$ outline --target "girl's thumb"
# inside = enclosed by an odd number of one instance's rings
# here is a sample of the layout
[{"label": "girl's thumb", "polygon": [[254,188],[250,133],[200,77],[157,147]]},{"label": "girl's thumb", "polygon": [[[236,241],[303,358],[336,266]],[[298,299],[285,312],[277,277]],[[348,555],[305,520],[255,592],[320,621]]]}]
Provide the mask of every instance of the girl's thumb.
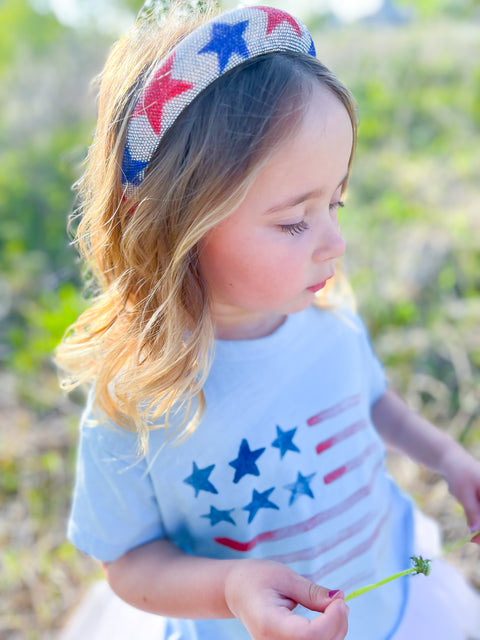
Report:
[{"label": "girl's thumb", "polygon": [[305,578],[299,576],[300,580],[298,587],[298,593],[295,598],[296,601],[308,609],[315,611],[323,612],[332,601],[336,599],[344,599],[344,595],[342,591],[338,590],[331,590],[316,584]]}]

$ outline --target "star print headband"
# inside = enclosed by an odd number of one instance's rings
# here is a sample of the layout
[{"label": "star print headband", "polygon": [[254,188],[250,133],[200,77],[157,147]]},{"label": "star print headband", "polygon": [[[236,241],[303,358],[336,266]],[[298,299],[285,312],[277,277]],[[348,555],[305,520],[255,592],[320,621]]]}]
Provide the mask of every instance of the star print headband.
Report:
[{"label": "star print headband", "polygon": [[234,10],[224,14],[198,27],[181,41],[157,70],[142,92],[129,121],[127,132],[127,138],[122,161],[122,182],[128,195],[132,195],[143,179],[148,166],[162,138],[185,108],[208,86],[228,71],[248,60],[264,54],[290,51],[308,54],[315,57],[315,48],[311,35],[304,24],[286,12],[269,7],[258,6]]}]

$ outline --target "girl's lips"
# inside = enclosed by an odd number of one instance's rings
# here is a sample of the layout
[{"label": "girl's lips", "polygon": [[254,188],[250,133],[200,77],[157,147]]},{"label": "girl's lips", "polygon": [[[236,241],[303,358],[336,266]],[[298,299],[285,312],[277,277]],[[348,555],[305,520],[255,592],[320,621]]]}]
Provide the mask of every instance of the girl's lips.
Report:
[{"label": "girl's lips", "polygon": [[315,293],[324,288],[327,282],[327,280],[325,280],[325,281],[307,288],[307,290],[311,291],[311,292]]}]

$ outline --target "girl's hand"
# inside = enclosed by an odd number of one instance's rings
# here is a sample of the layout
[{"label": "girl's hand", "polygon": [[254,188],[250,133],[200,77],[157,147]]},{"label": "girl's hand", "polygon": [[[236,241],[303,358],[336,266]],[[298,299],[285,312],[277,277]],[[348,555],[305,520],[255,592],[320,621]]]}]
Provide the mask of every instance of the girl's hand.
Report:
[{"label": "girl's hand", "polygon": [[[345,603],[341,592],[332,592],[311,582],[283,565],[272,562],[252,559],[237,562],[230,571],[225,582],[225,600],[233,615],[241,621],[254,640],[344,640],[348,628],[348,608]],[[311,621],[296,614],[292,611],[299,604],[311,610],[324,613]]]},{"label": "girl's hand", "polygon": [[[472,532],[480,530],[480,462],[475,459],[462,448],[455,446],[445,454],[442,467],[443,471],[442,474],[447,482],[451,493],[462,505]],[[473,541],[480,545],[480,536],[476,536]]]}]

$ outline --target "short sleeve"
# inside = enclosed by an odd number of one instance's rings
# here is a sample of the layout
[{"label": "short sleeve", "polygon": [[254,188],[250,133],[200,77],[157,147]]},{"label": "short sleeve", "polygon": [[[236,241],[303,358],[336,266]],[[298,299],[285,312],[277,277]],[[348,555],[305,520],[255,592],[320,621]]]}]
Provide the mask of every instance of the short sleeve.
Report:
[{"label": "short sleeve", "polygon": [[108,422],[102,423],[94,417],[91,399],[81,419],[75,483],[67,534],[70,541],[82,551],[104,562],[114,561],[132,548],[163,536],[161,517],[148,470],[148,462],[137,453],[137,435]]},{"label": "short sleeve", "polygon": [[353,322],[361,336],[361,347],[363,351],[364,370],[366,375],[367,388],[369,396],[370,406],[373,406],[381,397],[385,393],[387,386],[387,382],[384,369],[373,349],[368,331],[362,319],[356,314],[349,311],[342,311],[349,322]]}]

